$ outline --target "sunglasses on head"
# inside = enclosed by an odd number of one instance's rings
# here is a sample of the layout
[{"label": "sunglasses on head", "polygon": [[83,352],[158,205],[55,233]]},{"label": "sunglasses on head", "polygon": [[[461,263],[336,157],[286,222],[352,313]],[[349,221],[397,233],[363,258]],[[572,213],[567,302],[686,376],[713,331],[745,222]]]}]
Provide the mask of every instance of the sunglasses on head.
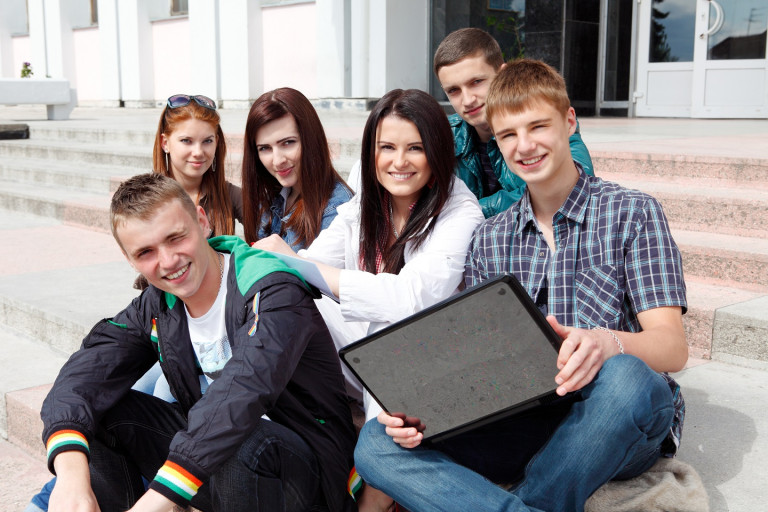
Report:
[{"label": "sunglasses on head", "polygon": [[200,106],[214,110],[216,109],[216,104],[214,100],[202,95],[196,95],[192,96],[183,94],[177,94],[168,98],[167,105],[170,108],[174,108],[186,106],[193,100]]}]

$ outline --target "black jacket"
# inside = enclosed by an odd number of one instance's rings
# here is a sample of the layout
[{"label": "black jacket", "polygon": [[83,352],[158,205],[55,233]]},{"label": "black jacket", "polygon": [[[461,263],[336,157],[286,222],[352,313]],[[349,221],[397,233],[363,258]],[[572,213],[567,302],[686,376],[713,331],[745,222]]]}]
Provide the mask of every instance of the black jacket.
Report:
[{"label": "black jacket", "polygon": [[[167,458],[204,482],[231,456],[251,433],[253,424],[264,414],[300,435],[315,453],[321,470],[322,487],[330,510],[344,510],[353,506],[346,489],[355,443],[355,434],[337,354],[330,335],[306,285],[274,258],[250,247],[236,237],[217,237],[209,241],[216,250],[232,253],[228,275],[225,321],[233,356],[203,396],[200,391],[199,371],[190,339],[183,302],[151,286],[118,315],[97,324],[62,369],[42,408],[44,442],[64,430],[75,430],[90,440],[100,419],[159,358],[170,388],[188,418],[188,428],[175,434]],[[187,504],[183,497],[156,480],[149,486],[181,505]],[[58,452],[74,449],[88,450],[65,442],[49,448],[49,468]],[[257,329],[252,330],[256,318],[252,307],[256,292],[260,292]]]}]

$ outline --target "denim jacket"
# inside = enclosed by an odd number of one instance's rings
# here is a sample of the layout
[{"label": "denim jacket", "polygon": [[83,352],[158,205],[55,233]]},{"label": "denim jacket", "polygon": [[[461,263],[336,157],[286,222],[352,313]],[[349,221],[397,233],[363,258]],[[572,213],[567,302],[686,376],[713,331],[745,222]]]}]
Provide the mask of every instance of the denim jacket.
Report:
[{"label": "denim jacket", "polygon": [[[291,229],[287,229],[282,233],[283,226],[290,218],[292,211],[286,215],[284,211],[285,199],[290,191],[289,189],[283,189],[279,195],[274,198],[271,208],[271,214],[263,216],[258,235],[259,239],[264,238],[274,233],[280,235],[292,248],[295,251],[305,248],[305,243],[297,242],[298,234]],[[350,200],[353,194],[341,181],[337,181],[335,185],[332,193],[324,209],[321,224],[321,230],[326,229],[337,215],[336,208]]]},{"label": "denim jacket", "polygon": [[[478,199],[486,219],[504,211],[521,198],[525,185],[524,181],[519,178],[508,168],[498,147],[495,138],[491,138],[487,146],[488,155],[492,166],[502,189],[486,197],[483,186],[484,180],[484,172],[477,148],[476,131],[456,113],[448,117],[454,136],[457,165],[456,172]],[[572,156],[575,161],[579,163],[587,175],[594,175],[593,165],[588,151],[582,140],[577,122],[576,132],[569,139]]]}]

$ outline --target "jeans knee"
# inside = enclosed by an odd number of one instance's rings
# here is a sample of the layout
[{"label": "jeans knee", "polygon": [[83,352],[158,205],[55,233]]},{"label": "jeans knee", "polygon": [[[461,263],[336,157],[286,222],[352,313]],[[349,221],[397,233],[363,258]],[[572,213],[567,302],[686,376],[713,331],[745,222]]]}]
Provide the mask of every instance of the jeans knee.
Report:
[{"label": "jeans knee", "polygon": [[382,465],[382,458],[394,449],[400,448],[386,433],[384,425],[382,425],[375,419],[371,419],[362,427],[355,449],[354,455],[355,465],[359,475],[368,483],[372,483],[377,479],[379,471],[378,470]]},{"label": "jeans knee", "polygon": [[668,385],[663,377],[638,358],[630,355],[618,355],[607,360],[592,383],[584,391],[585,398],[600,403],[615,414],[630,419],[640,427],[647,422],[650,429],[652,423],[665,423],[668,416],[671,423],[673,411],[672,395]]}]

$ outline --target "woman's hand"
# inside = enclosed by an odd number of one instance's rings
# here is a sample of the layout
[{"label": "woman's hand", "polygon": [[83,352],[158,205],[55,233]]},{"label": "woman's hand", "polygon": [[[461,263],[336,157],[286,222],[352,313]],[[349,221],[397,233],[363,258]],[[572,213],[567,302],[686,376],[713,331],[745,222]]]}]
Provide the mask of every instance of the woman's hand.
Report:
[{"label": "woman's hand", "polygon": [[296,253],[293,250],[281,237],[276,234],[272,234],[251,244],[252,247],[263,250],[283,254],[290,256],[297,257]]}]

